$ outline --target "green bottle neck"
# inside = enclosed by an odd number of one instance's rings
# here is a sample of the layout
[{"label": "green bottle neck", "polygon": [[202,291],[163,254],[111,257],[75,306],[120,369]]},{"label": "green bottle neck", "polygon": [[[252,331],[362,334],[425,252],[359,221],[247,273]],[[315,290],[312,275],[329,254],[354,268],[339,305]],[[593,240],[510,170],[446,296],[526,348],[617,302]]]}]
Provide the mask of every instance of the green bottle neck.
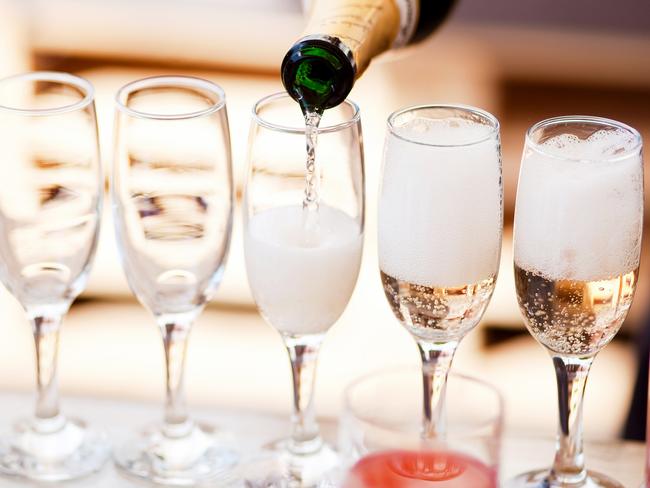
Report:
[{"label": "green bottle neck", "polygon": [[293,45],[283,60],[281,70],[283,84],[289,95],[300,104],[303,112],[312,111],[320,112],[338,105],[345,100],[352,88],[356,77],[356,66],[351,52],[338,38],[325,35],[316,35],[303,38]]}]

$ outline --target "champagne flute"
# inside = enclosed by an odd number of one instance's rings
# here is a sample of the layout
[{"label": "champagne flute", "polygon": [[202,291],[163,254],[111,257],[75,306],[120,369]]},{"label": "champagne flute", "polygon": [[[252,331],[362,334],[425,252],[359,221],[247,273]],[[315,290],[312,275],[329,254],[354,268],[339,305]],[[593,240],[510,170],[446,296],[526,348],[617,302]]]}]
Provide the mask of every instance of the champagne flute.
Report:
[{"label": "champagne flute", "polygon": [[423,392],[423,437],[430,438],[444,434],[444,423],[442,417],[446,379],[455,352],[461,339],[478,324],[489,302],[495,286],[500,257],[503,215],[499,125],[495,117],[477,108],[451,105],[426,105],[401,110],[389,116],[379,203],[378,230],[379,267],[385,295],[395,315],[416,340],[422,358]]},{"label": "champagne flute", "polygon": [[89,430],[82,421],[65,417],[60,411],[57,384],[57,356],[59,332],[62,320],[74,300],[85,287],[97,244],[104,187],[99,155],[93,86],[85,80],[69,74],[53,72],[33,72],[0,80],[0,239],[0,279],[25,310],[31,323],[36,347],[37,393],[36,408],[33,418],[17,424],[13,436],[0,442],[0,472],[40,480],[55,481],[78,478],[101,468],[110,453],[105,437]]},{"label": "champagne flute", "polygon": [[560,416],[555,458],[552,468],[521,475],[511,483],[511,487],[623,487],[605,475],[585,470],[582,442],[582,404],[588,373],[595,356],[614,336],[622,325],[632,301],[637,282],[643,220],[643,171],[641,155],[642,139],[635,129],[615,121],[596,117],[568,116],[543,121],[528,129],[520,172],[515,213],[514,263],[515,281],[520,309],[529,332],[551,355],[556,373]]},{"label": "champagne flute", "polygon": [[503,417],[502,397],[495,388],[477,378],[451,373],[445,399],[449,414],[445,438],[438,437],[423,439],[421,435],[422,385],[415,368],[394,368],[373,373],[356,380],[346,389],[344,409],[339,427],[339,445],[346,472],[340,485],[344,488],[375,488],[380,487],[403,488],[497,488]]},{"label": "champagne flute", "polygon": [[293,378],[293,404],[291,439],[273,445],[277,453],[276,462],[263,472],[250,475],[254,487],[256,477],[260,486],[313,486],[338,462],[332,449],[323,444],[315,417],[312,399],[317,354],[326,333],[344,311],[356,283],[361,260],[364,222],[364,175],[360,117],[358,108],[351,100],[325,112],[316,135],[315,161],[306,169],[306,138],[305,123],[297,104],[285,92],[263,98],[254,107],[249,143],[249,169],[245,192],[244,215],[245,257],[249,282],[258,307],[268,323],[280,332],[289,354]]},{"label": "champagne flute", "polygon": [[118,466],[133,476],[169,485],[187,485],[228,478],[229,468],[237,461],[234,452],[218,442],[211,427],[194,422],[188,415],[183,389],[183,375],[187,342],[192,325],[219,284],[223,273],[232,228],[233,188],[229,134],[224,92],[218,85],[202,79],[178,76],[159,76],[135,81],[121,88],[116,97],[116,130],[112,197],[118,244],[129,285],[140,302],[153,314],[162,334],[166,361],[166,403],[163,423],[148,430],[139,438],[123,446],[115,455]]}]

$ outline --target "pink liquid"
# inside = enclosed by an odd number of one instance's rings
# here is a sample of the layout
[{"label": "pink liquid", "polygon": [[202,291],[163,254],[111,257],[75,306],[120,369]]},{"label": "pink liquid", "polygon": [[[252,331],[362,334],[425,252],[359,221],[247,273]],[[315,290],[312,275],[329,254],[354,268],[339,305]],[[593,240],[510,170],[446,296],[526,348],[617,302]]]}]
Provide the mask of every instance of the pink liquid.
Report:
[{"label": "pink liquid", "polygon": [[443,451],[431,452],[423,452],[399,450],[395,450],[372,454],[362,459],[353,467],[342,488],[497,488],[497,470],[487,466],[478,460],[460,453]]}]

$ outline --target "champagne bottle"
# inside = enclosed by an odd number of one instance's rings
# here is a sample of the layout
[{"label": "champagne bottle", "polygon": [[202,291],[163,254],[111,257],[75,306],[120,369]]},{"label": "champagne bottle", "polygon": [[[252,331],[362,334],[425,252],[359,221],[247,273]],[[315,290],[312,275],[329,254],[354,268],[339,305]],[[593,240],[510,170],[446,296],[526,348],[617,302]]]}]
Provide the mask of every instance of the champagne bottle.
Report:
[{"label": "champagne bottle", "polygon": [[322,112],[341,103],[348,95],[357,79],[367,68],[372,58],[385,51],[419,41],[432,32],[445,19],[455,0],[313,0],[305,37],[300,38],[290,49],[284,58],[281,68],[282,80],[286,90],[301,106],[304,112]]}]

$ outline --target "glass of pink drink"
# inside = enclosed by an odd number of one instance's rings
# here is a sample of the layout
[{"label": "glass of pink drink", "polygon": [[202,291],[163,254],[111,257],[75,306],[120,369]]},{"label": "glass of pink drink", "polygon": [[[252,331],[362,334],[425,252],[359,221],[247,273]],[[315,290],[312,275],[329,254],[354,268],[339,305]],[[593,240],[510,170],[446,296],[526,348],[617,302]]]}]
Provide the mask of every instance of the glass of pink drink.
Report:
[{"label": "glass of pink drink", "polygon": [[481,380],[458,374],[451,373],[444,393],[446,405],[444,428],[435,438],[423,435],[421,418],[422,406],[422,383],[414,369],[402,368],[372,374],[355,381],[345,392],[345,408],[340,425],[339,440],[342,457],[347,463],[345,474],[341,476],[343,488],[497,488],[499,459],[502,430],[502,399],[497,390]]}]

